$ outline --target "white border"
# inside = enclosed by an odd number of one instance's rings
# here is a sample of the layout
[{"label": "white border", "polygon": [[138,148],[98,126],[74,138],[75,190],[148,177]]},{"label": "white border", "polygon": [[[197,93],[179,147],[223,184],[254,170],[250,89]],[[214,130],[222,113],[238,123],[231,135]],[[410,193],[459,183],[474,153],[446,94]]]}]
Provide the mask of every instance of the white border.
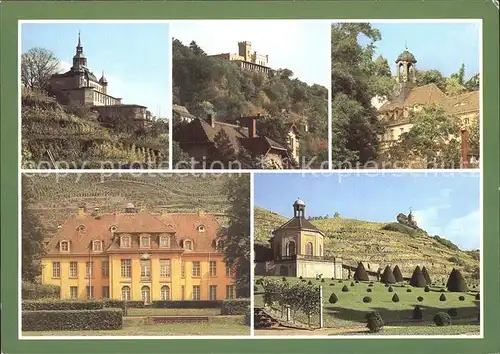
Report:
[{"label": "white border", "polygon": [[[253,262],[254,252],[253,247],[254,173],[282,173],[336,175],[340,178],[344,175],[358,176],[364,174],[374,175],[394,174],[392,175],[415,173],[423,176],[448,174],[455,175],[462,173],[480,173],[480,236],[480,335],[399,335],[359,336],[355,335],[313,336],[254,336],[253,321],[253,312],[251,316],[250,336],[23,336],[21,329],[22,316],[21,305],[21,278],[18,279],[18,340],[90,340],[185,339],[314,339],[436,339],[484,339],[484,303],[483,292],[484,288],[483,233],[483,151],[483,36],[483,19],[369,19],[326,20],[322,19],[298,19],[293,21],[309,22],[324,22],[328,24],[341,22],[348,23],[480,23],[479,48],[480,98],[480,170],[418,169],[352,170],[283,170],[278,172],[274,170],[172,170],[172,117],[169,118],[169,169],[155,170],[26,170],[21,168],[21,161],[19,157],[18,172],[18,230],[22,231],[21,218],[21,202],[22,198],[21,185],[21,174],[49,174],[56,173],[60,174],[83,173],[116,174],[126,173],[130,175],[149,173],[157,175],[168,174],[243,173],[249,173],[251,180],[251,257],[251,304],[253,309]],[[20,155],[22,146],[21,139],[21,106],[20,83],[21,27],[23,23],[164,23],[214,21],[233,21],[235,20],[208,19],[203,20],[18,20],[18,150]],[[329,146],[329,168],[331,168],[331,84],[328,88]],[[22,245],[21,237],[18,237],[18,274],[21,274]],[[171,47],[170,70],[170,84],[172,79],[172,35],[169,27],[169,43]],[[248,19],[238,21],[292,21],[291,19],[274,19],[264,20]]]}]

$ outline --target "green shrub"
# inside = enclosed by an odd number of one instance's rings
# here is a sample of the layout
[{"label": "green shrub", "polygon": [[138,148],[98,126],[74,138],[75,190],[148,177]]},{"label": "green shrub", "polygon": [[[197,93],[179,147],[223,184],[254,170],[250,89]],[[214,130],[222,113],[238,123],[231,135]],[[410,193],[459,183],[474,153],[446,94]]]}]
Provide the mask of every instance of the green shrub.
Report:
[{"label": "green shrub", "polygon": [[325,279],[323,278],[322,277],[321,282],[325,282]]},{"label": "green shrub", "polygon": [[446,290],[444,289],[440,289],[441,294],[442,293],[446,292]]},{"label": "green shrub", "polygon": [[372,292],[372,290],[373,289],[369,288],[368,287],[367,292]]},{"label": "green shrub", "polygon": [[310,279],[308,282],[308,285],[313,285],[312,281]]},{"label": "green shrub", "polygon": [[362,262],[359,262],[355,272],[354,275],[354,279],[357,281],[368,281],[369,279],[368,275]]},{"label": "green shrub", "polygon": [[392,286],[389,286],[388,288],[388,292],[393,292],[393,290]]},{"label": "green shrub", "polygon": [[338,298],[335,293],[333,293],[331,295],[330,294],[329,303],[334,304],[338,302]]},{"label": "green shrub", "polygon": [[343,281],[342,280],[338,280],[338,283],[343,283]]},{"label": "green shrub", "polygon": [[243,315],[250,311],[250,299],[229,299],[231,300],[226,300],[222,301],[221,311],[221,315]]},{"label": "green shrub", "polygon": [[425,299],[421,296],[418,296],[417,299],[420,303],[421,302]]},{"label": "green shrub", "polygon": [[22,281],[22,289],[21,294],[22,300],[28,300],[51,299],[60,299],[60,287],[55,285],[46,285],[38,284],[26,281]]},{"label": "green shrub", "polygon": [[371,297],[367,296],[363,298],[363,302],[366,303],[371,303],[372,299]]},{"label": "green shrub", "polygon": [[412,292],[412,290],[413,289],[409,288],[405,291],[410,292]]},{"label": "green shrub", "polygon": [[123,328],[123,315],[121,310],[117,309],[101,309],[97,310],[78,310],[56,311],[22,311],[22,331],[56,331],[103,330],[117,330]]},{"label": "green shrub", "polygon": [[428,272],[427,268],[424,266],[422,269],[422,273],[425,279],[427,284],[431,284],[432,282],[432,281]]},{"label": "green shrub", "polygon": [[331,280],[335,280],[335,278],[333,277],[331,277]]},{"label": "green shrub", "polygon": [[460,295],[458,299],[460,300],[458,301],[464,301],[465,299],[465,297],[461,295],[461,297]]},{"label": "green shrub", "polygon": [[263,280],[264,279],[261,278],[257,279],[256,284],[258,285],[262,285],[263,284]]},{"label": "green shrub", "polygon": [[381,278],[381,282],[387,284],[394,284],[396,281],[394,277],[393,273],[389,265],[387,265],[386,268],[385,268]]},{"label": "green shrub", "polygon": [[258,290],[258,286],[254,285],[253,290],[254,288],[254,292],[257,292]]},{"label": "green shrub", "polygon": [[377,312],[371,312],[366,315],[367,325],[368,328],[371,333],[375,333],[381,331],[384,325],[384,323],[381,315]]},{"label": "green shrub", "polygon": [[78,310],[92,310],[103,309],[105,304],[103,301],[81,300],[55,300],[47,301],[27,300],[22,302],[22,311],[55,311]]},{"label": "green shrub", "polygon": [[393,275],[395,279],[396,282],[403,282],[403,277],[400,269],[398,265],[396,265],[393,270]]},{"label": "green shrub", "polygon": [[436,235],[436,236],[431,237],[434,239],[438,242],[449,248],[453,250],[459,250],[459,248],[454,244],[450,241],[442,238]]},{"label": "green shrub", "polygon": [[436,314],[434,318],[434,321],[437,326],[446,326],[451,324],[451,318],[448,314],[443,312],[440,312]]},{"label": "green shrub", "polygon": [[223,304],[223,300],[182,300],[178,301],[162,300],[156,300],[152,302],[152,307],[157,308],[171,308],[188,309],[192,308],[195,309],[217,308],[221,308]]},{"label": "green shrub", "polygon": [[383,286],[388,287],[389,287],[389,284],[387,283]]},{"label": "green shrub", "polygon": [[357,280],[355,280],[356,285],[358,283],[360,282]]},{"label": "green shrub", "polygon": [[423,317],[423,313],[419,305],[416,305],[413,310],[412,315],[412,319],[421,320]]},{"label": "green shrub", "polygon": [[328,285],[332,286],[335,286],[335,283],[331,283]]},{"label": "green shrub", "polygon": [[351,287],[355,286],[355,283],[353,282],[352,281],[350,285]]},{"label": "green shrub", "polygon": [[446,301],[446,297],[444,293],[443,292],[439,298],[440,301]]},{"label": "green shrub", "polygon": [[475,300],[480,300],[480,293],[478,292],[475,297]]},{"label": "green shrub", "polygon": [[414,271],[410,280],[410,285],[412,285],[414,287],[426,287],[427,285],[425,278],[419,266],[416,266]]},{"label": "green shrub", "polygon": [[395,222],[394,223],[390,223],[383,226],[381,230],[392,231],[397,232],[409,235],[409,236],[413,236],[417,234],[416,230],[408,226]]},{"label": "green shrub", "polygon": [[371,283],[367,285],[369,286],[367,287],[371,287],[375,286]]},{"label": "green shrub", "polygon": [[247,311],[245,314],[244,323],[245,326],[250,326],[251,324],[251,311]]},{"label": "green shrub", "polygon": [[447,312],[450,317],[457,317],[458,315],[457,309],[453,308],[450,308]]},{"label": "green shrub", "polygon": [[287,278],[286,277],[282,277],[282,281],[287,281]]},{"label": "green shrub", "polygon": [[424,290],[425,292],[429,292],[430,290],[429,286],[425,286]]},{"label": "green shrub", "polygon": [[303,278],[303,276],[298,276],[300,277],[298,278],[302,280]]},{"label": "green shrub", "polygon": [[447,282],[446,287],[450,292],[468,292],[468,286],[459,270],[458,270],[454,268],[453,269],[450,274]]},{"label": "green shrub", "polygon": [[393,298],[392,296],[392,301],[396,303],[399,302],[399,298],[397,294],[398,293],[394,293]]},{"label": "green shrub", "polygon": [[342,292],[348,292],[349,290],[347,286],[345,284],[342,289]]},{"label": "green shrub", "polygon": [[305,279],[301,279],[301,282],[307,282],[307,280]]}]

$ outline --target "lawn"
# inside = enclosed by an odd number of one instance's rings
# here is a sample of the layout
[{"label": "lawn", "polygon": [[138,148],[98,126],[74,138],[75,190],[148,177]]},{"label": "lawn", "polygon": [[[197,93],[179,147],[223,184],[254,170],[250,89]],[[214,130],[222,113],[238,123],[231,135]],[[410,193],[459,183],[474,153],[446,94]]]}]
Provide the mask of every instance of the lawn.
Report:
[{"label": "lawn", "polygon": [[[431,292],[425,292],[423,288],[414,288],[407,284],[403,287],[399,285],[392,285],[393,292],[389,292],[387,287],[380,283],[374,282],[373,287],[369,287],[367,282],[354,283],[351,287],[352,280],[345,280],[341,283],[337,280],[327,280],[320,282],[315,279],[306,279],[314,284],[323,286],[324,321],[324,326],[333,328],[340,327],[358,326],[366,322],[365,317],[366,313],[376,311],[380,313],[386,325],[395,326],[407,326],[426,323],[433,326],[433,318],[436,313],[442,311],[446,312],[451,308],[455,308],[457,312],[457,317],[452,318],[452,322],[465,322],[474,325],[472,331],[478,331],[479,327],[477,318],[479,303],[475,298],[476,292],[462,293],[455,293],[445,292],[446,301],[438,300],[441,295],[440,288],[431,288]],[[423,312],[423,321],[411,320],[414,305],[420,305]],[[263,306],[262,286],[258,285],[255,297],[255,306]],[[307,324],[307,315],[298,312],[293,318],[298,322]],[[334,292],[338,298],[338,302],[334,304],[329,304],[329,297]],[[369,295],[372,299],[372,303],[363,303],[362,298]],[[395,292],[401,300],[396,303],[391,300]],[[313,316],[311,323],[316,325],[320,316]],[[296,282],[302,280],[289,277],[287,282]],[[349,292],[342,292],[343,285],[347,285]],[[465,301],[459,301],[460,294],[465,297]],[[418,296],[425,298],[422,302],[417,301]],[[435,325],[431,332],[437,334]],[[265,277],[277,279],[281,281],[281,277]],[[371,293],[366,290],[372,288]],[[445,329],[453,332],[453,329]],[[411,292],[406,291],[411,288]],[[417,332],[418,327],[414,327]]]},{"label": "lawn", "polygon": [[207,336],[211,335],[226,336],[245,336],[250,335],[250,327],[244,325],[244,316],[233,316],[225,317],[211,317],[208,323],[191,324],[184,324],[180,323],[172,324],[154,324],[150,325],[144,324],[144,320],[136,320],[128,318],[124,318],[124,324],[123,329],[119,330],[87,331],[51,331],[23,332],[23,336]]}]

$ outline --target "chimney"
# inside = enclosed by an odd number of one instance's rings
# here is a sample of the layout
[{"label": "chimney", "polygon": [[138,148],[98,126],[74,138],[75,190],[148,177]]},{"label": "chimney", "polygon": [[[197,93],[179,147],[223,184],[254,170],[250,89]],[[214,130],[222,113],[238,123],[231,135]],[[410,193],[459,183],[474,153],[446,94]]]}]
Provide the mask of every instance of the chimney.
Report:
[{"label": "chimney", "polygon": [[256,122],[259,117],[260,117],[260,113],[256,116],[244,117],[245,119],[246,126],[248,129],[249,138],[253,138],[257,136],[256,127]]},{"label": "chimney", "polygon": [[460,168],[464,169],[468,168],[469,157],[468,148],[468,133],[466,129],[462,127],[461,132],[461,159],[460,164],[461,164]]},{"label": "chimney", "polygon": [[209,123],[212,128],[216,127],[215,126],[215,118],[211,115],[213,114],[209,114],[207,115],[207,119],[208,125]]},{"label": "chimney", "polygon": [[161,207],[161,216],[166,216],[168,215],[167,208],[168,207]]},{"label": "chimney", "polygon": [[86,214],[86,209],[85,205],[81,204],[83,205],[79,205],[78,210],[78,216],[85,216]]},{"label": "chimney", "polygon": [[199,218],[200,217],[204,217],[205,215],[205,211],[203,210],[199,210],[198,213]]}]

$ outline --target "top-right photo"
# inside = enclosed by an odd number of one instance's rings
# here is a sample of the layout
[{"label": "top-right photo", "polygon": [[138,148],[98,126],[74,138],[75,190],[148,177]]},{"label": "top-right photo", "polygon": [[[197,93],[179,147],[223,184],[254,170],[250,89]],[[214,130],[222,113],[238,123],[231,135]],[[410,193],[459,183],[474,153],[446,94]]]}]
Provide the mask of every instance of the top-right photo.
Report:
[{"label": "top-right photo", "polygon": [[481,20],[460,20],[418,21],[399,20],[380,22],[336,22],[331,25],[332,103],[332,169],[478,169],[480,160],[481,83]]}]

